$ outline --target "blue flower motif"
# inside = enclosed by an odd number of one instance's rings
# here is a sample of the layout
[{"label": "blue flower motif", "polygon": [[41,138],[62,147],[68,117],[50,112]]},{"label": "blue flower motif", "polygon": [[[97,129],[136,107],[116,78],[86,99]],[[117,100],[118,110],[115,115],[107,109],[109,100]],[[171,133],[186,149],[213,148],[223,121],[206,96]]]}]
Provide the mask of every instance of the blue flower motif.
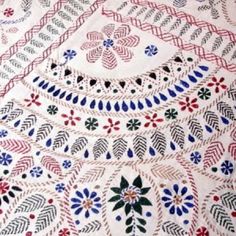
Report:
[{"label": "blue flower motif", "polygon": [[60,193],[64,191],[65,189],[65,184],[63,183],[60,183],[56,184],[55,190]]},{"label": "blue flower motif", "polygon": [[43,174],[43,171],[41,167],[37,166],[38,167],[33,167],[30,171],[31,176],[34,177],[38,178],[39,177]]},{"label": "blue flower motif", "polygon": [[195,164],[199,164],[201,161],[201,155],[198,151],[194,151],[196,152],[191,153],[190,158],[191,161]]},{"label": "blue flower motif", "polygon": [[8,131],[6,130],[1,130],[0,133],[0,138],[6,137],[8,135]]},{"label": "blue flower motif", "polygon": [[65,51],[63,55],[66,60],[70,60],[74,58],[77,54],[75,50],[73,50],[69,49]]},{"label": "blue flower motif", "polygon": [[72,163],[70,160],[64,160],[62,165],[63,165],[64,168],[67,169],[71,167]]},{"label": "blue flower motif", "polygon": [[114,45],[114,41],[112,39],[108,38],[108,39],[103,41],[103,46],[107,48],[112,47]]},{"label": "blue flower motif", "polygon": [[12,161],[12,156],[11,155],[6,153],[2,153],[0,157],[0,164],[6,166],[10,165]]},{"label": "blue flower motif", "polygon": [[75,209],[75,215],[79,215],[84,209],[85,211],[85,216],[87,219],[90,215],[90,211],[91,211],[96,214],[100,213],[99,212],[99,208],[101,208],[100,197],[98,197],[96,192],[92,191],[91,194],[87,188],[86,188],[82,191],[84,192],[76,191],[76,198],[72,198],[71,200],[73,204],[72,203],[71,209]]},{"label": "blue flower motif", "polygon": [[158,52],[158,50],[156,46],[154,45],[150,45],[145,48],[145,53],[146,55],[151,57],[152,56],[156,55]]},{"label": "blue flower motif", "polygon": [[234,166],[233,163],[227,160],[225,161],[221,164],[221,170],[223,174],[228,175],[232,174],[234,170]]},{"label": "blue flower motif", "polygon": [[191,195],[187,194],[188,190],[187,187],[183,187],[181,190],[177,184],[174,184],[173,186],[173,190],[165,189],[163,191],[166,196],[162,197],[162,201],[166,202],[164,204],[165,208],[169,208],[169,213],[171,214],[175,214],[176,212],[178,216],[181,216],[184,212],[186,215],[189,211],[188,208],[192,208],[194,207],[193,200],[193,195]]}]

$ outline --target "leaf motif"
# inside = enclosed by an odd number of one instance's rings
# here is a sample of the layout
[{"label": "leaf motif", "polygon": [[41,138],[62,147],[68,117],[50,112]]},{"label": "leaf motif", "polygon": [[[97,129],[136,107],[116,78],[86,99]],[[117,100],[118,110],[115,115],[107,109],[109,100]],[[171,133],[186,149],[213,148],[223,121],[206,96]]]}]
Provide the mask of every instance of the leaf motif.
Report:
[{"label": "leaf motif", "polygon": [[230,89],[228,92],[228,97],[232,99],[234,101],[236,101],[236,89]]},{"label": "leaf motif", "polygon": [[211,32],[207,32],[203,38],[202,39],[201,44],[202,46],[207,43],[207,40],[208,42],[211,37],[213,33]]},{"label": "leaf motif", "polygon": [[22,0],[21,4],[21,8],[26,12],[27,11],[31,8],[32,2],[32,0]]},{"label": "leaf motif", "polygon": [[90,222],[83,227],[83,228],[79,230],[79,233],[90,233],[94,232],[99,231],[101,227],[101,223],[97,220]]},{"label": "leaf motif", "polygon": [[94,182],[95,181],[102,177],[104,175],[105,169],[104,167],[96,167],[92,169],[91,169],[84,174],[79,180],[79,182],[84,183]]},{"label": "leaf motif", "polygon": [[76,140],[71,147],[71,154],[73,155],[80,151],[88,144],[88,140],[84,137],[80,137],[77,139]]},{"label": "leaf motif", "polygon": [[14,177],[22,173],[27,170],[33,166],[34,166],[34,161],[32,156],[24,156],[20,158],[17,162],[15,166],[12,170],[10,176],[13,177]]},{"label": "leaf motif", "polygon": [[55,206],[53,205],[48,205],[43,208],[39,214],[39,215],[35,224],[35,233],[37,233],[43,230],[51,224],[56,217],[57,215],[57,211]]},{"label": "leaf motif", "polygon": [[18,117],[23,114],[23,110],[22,109],[18,109],[18,108],[14,110],[7,116],[6,122],[8,122],[12,121]]},{"label": "leaf motif", "polygon": [[162,226],[162,230],[166,233],[172,236],[180,236],[187,235],[187,232],[180,226],[173,222],[169,221],[165,222],[164,222]]},{"label": "leaf motif", "polygon": [[184,176],[184,174],[177,169],[174,168],[174,167],[167,165],[159,164],[155,164],[151,169],[152,174],[156,177],[158,178],[165,179],[170,180],[168,181],[178,180],[182,179]]},{"label": "leaf motif", "polygon": [[234,210],[235,212],[236,208],[236,194],[233,192],[227,192],[223,194],[222,194],[220,198],[221,198],[222,204],[224,206],[230,209],[230,210]]},{"label": "leaf motif", "polygon": [[173,125],[175,126],[172,126],[170,130],[172,138],[174,141],[175,142],[179,145],[182,150],[184,147],[185,139],[184,141],[185,137],[184,131],[182,127],[178,125]]},{"label": "leaf motif", "polygon": [[38,118],[34,115],[32,114],[28,116],[23,122],[21,126],[20,132],[22,132],[28,129],[36,123],[37,119]]},{"label": "leaf motif", "polygon": [[46,123],[47,124],[43,124],[39,129],[36,136],[36,142],[37,142],[46,138],[51,132],[53,128],[54,127],[50,124]]},{"label": "leaf motif", "polygon": [[204,169],[206,169],[212,166],[218,162],[221,158],[225,151],[224,147],[222,143],[218,141],[214,141],[216,142],[212,142],[210,146],[207,149],[205,153],[203,162],[204,164]]},{"label": "leaf motif", "polygon": [[35,194],[27,198],[16,208],[15,213],[32,212],[41,208],[45,205],[46,201],[45,197],[43,195],[39,194]]},{"label": "leaf motif", "polygon": [[222,57],[223,57],[230,53],[230,52],[233,48],[235,46],[235,42],[229,42],[225,47],[222,52]]},{"label": "leaf motif", "polygon": [[100,139],[97,140],[94,145],[93,150],[94,158],[96,159],[98,158],[107,151],[108,145],[108,141],[105,139],[100,138]]},{"label": "leaf motif", "polygon": [[151,137],[152,143],[154,148],[162,155],[166,154],[165,153],[166,147],[166,139],[164,134],[158,131],[156,131]]},{"label": "leaf motif", "polygon": [[133,141],[134,149],[135,154],[139,157],[138,158],[142,159],[144,156],[147,149],[147,141],[145,137],[139,135],[135,137]]},{"label": "leaf motif", "polygon": [[24,154],[28,153],[31,149],[31,145],[28,142],[20,140],[12,139],[6,139],[8,140],[4,140],[0,141],[0,146],[4,149],[8,151],[14,152],[15,153]]},{"label": "leaf motif", "polygon": [[63,174],[62,173],[60,165],[56,159],[52,157],[48,156],[44,156],[41,161],[41,164],[48,170],[59,176]]},{"label": "leaf motif", "polygon": [[67,141],[68,141],[69,136],[68,132],[64,131],[59,131],[56,136],[54,140],[53,146],[53,150],[54,150],[63,146],[66,142]]},{"label": "leaf motif", "polygon": [[5,106],[0,109],[0,114],[4,114],[8,113],[13,109],[14,103],[12,102],[8,102]]},{"label": "leaf motif", "polygon": [[50,7],[50,0],[38,0],[42,7]]},{"label": "leaf motif", "polygon": [[29,219],[23,216],[20,216],[15,218],[4,228],[0,231],[1,236],[2,235],[14,235],[18,234],[18,235],[23,233],[28,229],[30,224]]},{"label": "leaf motif", "polygon": [[62,21],[59,20],[55,18],[53,18],[52,21],[57,27],[64,29],[66,28]]},{"label": "leaf motif", "polygon": [[210,210],[210,212],[213,218],[215,219],[216,223],[223,227],[227,230],[233,233],[235,232],[234,224],[233,223],[230,217],[227,213],[223,207],[223,206],[217,204],[213,204]]},{"label": "leaf motif", "polygon": [[232,119],[230,120],[235,120],[235,118],[233,110],[227,103],[223,102],[219,102],[217,105],[217,110],[227,118]]},{"label": "leaf motif", "polygon": [[220,36],[216,38],[212,47],[212,51],[214,51],[218,49],[221,45],[223,41],[223,38]]},{"label": "leaf motif", "polygon": [[219,119],[218,117],[214,112],[210,111],[206,111],[203,116],[207,123],[209,125],[215,129],[215,130],[219,131]]},{"label": "leaf motif", "polygon": [[47,30],[52,34],[57,35],[59,34],[58,30],[53,27],[53,26],[49,24],[49,25],[46,26]]},{"label": "leaf motif", "polygon": [[190,119],[188,123],[189,127],[189,128],[192,134],[198,138],[198,139],[203,140],[203,130],[201,126],[201,125],[197,119],[191,119],[191,121]]},{"label": "leaf motif", "polygon": [[202,28],[196,28],[198,29],[194,30],[190,37],[191,40],[194,40],[198,38],[202,32]]},{"label": "leaf motif", "polygon": [[182,28],[179,34],[180,37],[187,33],[187,32],[191,27],[191,23],[190,25],[187,21],[184,26]]},{"label": "leaf motif", "polygon": [[120,139],[115,140],[113,144],[113,153],[116,158],[119,159],[122,157],[127,148],[127,141],[126,141],[122,138],[118,138]]}]

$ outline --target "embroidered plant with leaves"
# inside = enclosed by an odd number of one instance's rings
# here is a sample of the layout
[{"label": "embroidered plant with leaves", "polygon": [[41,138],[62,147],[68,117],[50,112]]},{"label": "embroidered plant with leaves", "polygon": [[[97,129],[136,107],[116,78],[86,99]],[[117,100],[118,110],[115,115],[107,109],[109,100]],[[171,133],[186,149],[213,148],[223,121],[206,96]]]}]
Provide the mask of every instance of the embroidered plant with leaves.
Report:
[{"label": "embroidered plant with leaves", "polygon": [[120,187],[112,187],[111,190],[116,194],[111,198],[110,198],[109,202],[116,202],[113,208],[113,212],[121,208],[124,208],[125,213],[128,218],[126,220],[126,233],[131,233],[132,231],[135,232],[137,227],[138,230],[143,233],[146,233],[146,229],[144,228],[146,224],[146,220],[142,218],[143,214],[143,206],[152,206],[152,203],[145,197],[143,196],[148,193],[151,188],[149,187],[143,187],[143,185],[142,180],[140,176],[137,176],[134,180],[131,185],[129,183],[122,175],[120,183]]}]

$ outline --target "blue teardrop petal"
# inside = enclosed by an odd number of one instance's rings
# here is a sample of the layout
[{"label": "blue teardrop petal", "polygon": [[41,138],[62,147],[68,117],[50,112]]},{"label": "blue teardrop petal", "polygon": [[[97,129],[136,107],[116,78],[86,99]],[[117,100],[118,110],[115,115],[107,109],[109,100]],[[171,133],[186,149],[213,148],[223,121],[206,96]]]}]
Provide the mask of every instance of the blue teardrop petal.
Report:
[{"label": "blue teardrop petal", "polygon": [[167,98],[164,94],[160,93],[160,96],[161,100],[166,101],[167,99]]},{"label": "blue teardrop petal", "polygon": [[199,66],[200,69],[204,71],[208,71],[209,68],[206,66]]},{"label": "blue teardrop petal", "polygon": [[168,91],[171,97],[176,97],[176,93],[172,90],[168,89]]},{"label": "blue teardrop petal", "polygon": [[202,78],[203,76],[203,74],[197,71],[194,71],[194,73],[197,77]]},{"label": "blue teardrop petal", "polygon": [[111,105],[109,101],[108,100],[106,107],[107,111],[110,111],[111,109]]},{"label": "blue teardrop petal", "polygon": [[80,103],[82,107],[83,106],[86,104],[86,97],[84,97],[81,101]]},{"label": "blue teardrop petal", "polygon": [[66,100],[69,101],[70,101],[72,97],[72,93],[70,93],[70,94],[66,96]]},{"label": "blue teardrop petal", "polygon": [[123,111],[127,112],[128,111],[128,107],[126,103],[123,101],[122,106]]},{"label": "blue teardrop petal", "polygon": [[61,99],[65,96],[66,92],[64,90],[64,92],[60,94],[59,98]]},{"label": "blue teardrop petal", "polygon": [[68,152],[69,148],[67,144],[65,148],[64,147],[64,152]]},{"label": "blue teardrop petal", "polygon": [[146,98],[145,99],[146,103],[148,107],[152,107],[152,104],[150,100]]},{"label": "blue teardrop petal", "polygon": [[72,101],[74,105],[75,104],[78,103],[78,96],[77,96],[75,97],[74,97]]},{"label": "blue teardrop petal", "polygon": [[45,81],[43,80],[38,84],[38,87],[44,86],[43,85]]},{"label": "blue teardrop petal", "polygon": [[229,120],[224,117],[221,117],[222,122],[227,125],[229,124]]},{"label": "blue teardrop petal", "polygon": [[149,148],[149,152],[151,156],[155,156],[156,153],[155,152],[154,148],[150,147]]},{"label": "blue teardrop petal", "polygon": [[14,123],[14,127],[18,127],[19,123],[20,125],[20,120],[19,120]]},{"label": "blue teardrop petal", "polygon": [[50,140],[49,138],[46,143],[46,146],[49,147],[51,146],[52,142],[51,138]]},{"label": "blue teardrop petal", "polygon": [[188,138],[190,142],[195,142],[195,138],[191,135],[189,134]]},{"label": "blue teardrop petal", "polygon": [[30,136],[32,136],[33,135],[35,130],[34,129],[34,128],[30,130],[28,134]]},{"label": "blue teardrop petal", "polygon": [[89,157],[89,153],[88,150],[85,150],[84,155],[85,158],[88,158]]},{"label": "blue teardrop petal", "polygon": [[132,158],[133,156],[133,152],[129,147],[127,154],[129,158]]},{"label": "blue teardrop petal", "polygon": [[59,89],[57,90],[53,93],[53,95],[54,97],[58,96],[61,90]]},{"label": "blue teardrop petal", "polygon": [[93,109],[94,109],[95,105],[96,105],[96,101],[94,99],[90,104],[90,108]]},{"label": "blue teardrop petal", "polygon": [[175,87],[176,91],[181,92],[185,91],[184,90],[182,87],[175,85]]},{"label": "blue teardrop petal", "polygon": [[120,109],[120,107],[117,101],[114,106],[116,112],[117,110],[117,113]]},{"label": "blue teardrop petal", "polygon": [[34,83],[37,82],[40,77],[38,76],[34,78],[33,81]]},{"label": "blue teardrop petal", "polygon": [[4,120],[9,116],[6,115],[1,118],[3,120]]},{"label": "blue teardrop petal", "polygon": [[42,89],[46,89],[48,87],[49,83],[49,82],[45,84],[42,86]]},{"label": "blue teardrop petal", "polygon": [[155,96],[153,96],[154,102],[159,105],[160,104],[160,100]]},{"label": "blue teardrop petal", "polygon": [[136,106],[134,102],[132,101],[130,101],[130,106],[132,110],[135,110],[136,108]]},{"label": "blue teardrop petal", "polygon": [[99,110],[103,110],[103,102],[101,101],[99,101],[98,106]]},{"label": "blue teardrop petal", "polygon": [[189,84],[186,82],[182,80],[180,80],[180,82],[185,88],[189,88]]},{"label": "blue teardrop petal", "polygon": [[208,132],[211,133],[213,132],[212,128],[206,125],[205,127]]},{"label": "blue teardrop petal", "polygon": [[194,76],[190,75],[188,75],[189,80],[194,83],[198,82],[197,81],[197,80]]},{"label": "blue teardrop petal", "polygon": [[54,91],[55,89],[55,85],[54,85],[50,87],[47,92],[50,93]]},{"label": "blue teardrop petal", "polygon": [[109,151],[106,156],[106,159],[111,159],[111,155]]},{"label": "blue teardrop petal", "polygon": [[141,111],[144,107],[143,105],[139,100],[138,102],[138,107]]},{"label": "blue teardrop petal", "polygon": [[176,148],[173,142],[171,140],[170,145],[171,149],[173,150],[177,149]]}]

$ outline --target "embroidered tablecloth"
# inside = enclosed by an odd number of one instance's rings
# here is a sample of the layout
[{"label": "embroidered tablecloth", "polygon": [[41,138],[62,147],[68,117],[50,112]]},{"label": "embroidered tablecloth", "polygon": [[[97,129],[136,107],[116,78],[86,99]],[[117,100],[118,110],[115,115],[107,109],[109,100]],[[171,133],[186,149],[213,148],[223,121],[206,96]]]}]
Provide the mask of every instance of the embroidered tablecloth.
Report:
[{"label": "embroidered tablecloth", "polygon": [[151,236],[231,236],[236,235],[236,124],[236,0],[17,0],[0,0],[0,235],[35,236],[75,236],[79,235],[96,236],[146,235]]}]

